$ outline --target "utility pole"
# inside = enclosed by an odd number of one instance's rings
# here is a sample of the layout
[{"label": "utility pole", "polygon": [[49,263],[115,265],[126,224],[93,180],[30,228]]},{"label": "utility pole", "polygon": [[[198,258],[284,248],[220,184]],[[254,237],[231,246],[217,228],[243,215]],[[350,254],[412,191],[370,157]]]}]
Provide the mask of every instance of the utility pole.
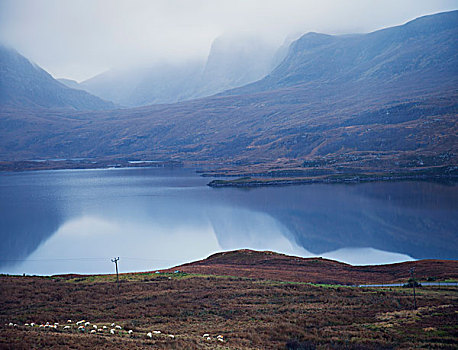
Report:
[{"label": "utility pole", "polygon": [[118,262],[120,258],[118,257],[110,260],[114,263],[115,263],[116,269],[116,274],[117,280],[116,278],[118,290],[119,293],[119,281],[118,266]]},{"label": "utility pole", "polygon": [[414,307],[415,310],[417,308],[416,303],[416,298],[415,289],[416,281],[414,277],[415,267],[412,267],[409,271],[411,276],[411,280],[413,288]]}]

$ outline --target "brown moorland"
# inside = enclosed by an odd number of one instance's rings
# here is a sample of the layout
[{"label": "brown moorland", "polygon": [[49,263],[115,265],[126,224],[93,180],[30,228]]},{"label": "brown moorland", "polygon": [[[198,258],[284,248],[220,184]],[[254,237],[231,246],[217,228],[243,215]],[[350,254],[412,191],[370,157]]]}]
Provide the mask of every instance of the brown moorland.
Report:
[{"label": "brown moorland", "polygon": [[[158,349],[399,349],[421,348],[455,349],[458,337],[456,321],[458,292],[457,286],[424,287],[417,289],[417,309],[413,308],[412,292],[411,288],[363,288],[313,284],[258,278],[180,273],[147,273],[121,274],[119,291],[116,286],[114,275],[97,275],[81,276],[71,275],[46,277],[32,276],[0,276],[0,349],[104,349],[108,348],[127,349],[153,348]],[[228,265],[236,265],[253,256],[277,256],[276,254],[243,251],[216,255]],[[83,319],[92,323],[79,332],[75,322]],[[431,268],[435,275],[440,275],[441,264]],[[123,327],[111,334],[112,322]],[[284,263],[297,258],[280,256]],[[90,333],[94,324],[103,330]],[[147,333],[155,330],[162,333],[147,337]],[[39,326],[49,324],[59,323],[56,328]],[[278,274],[277,278],[282,279],[287,274]],[[33,327],[24,325],[32,322],[37,324]],[[424,264],[418,264],[418,272]]]},{"label": "brown moorland", "polygon": [[329,284],[357,285],[362,284],[376,284],[404,282],[409,278],[411,268],[415,267],[415,277],[419,280],[435,280],[458,279],[458,260],[423,260],[393,264],[361,266],[355,266],[323,258],[304,258],[286,255],[268,251],[256,251],[244,249],[240,250],[217,253],[203,260],[182,265],[165,271],[170,272],[177,270],[184,272],[217,275],[227,275],[252,278],[260,278],[287,281]]}]

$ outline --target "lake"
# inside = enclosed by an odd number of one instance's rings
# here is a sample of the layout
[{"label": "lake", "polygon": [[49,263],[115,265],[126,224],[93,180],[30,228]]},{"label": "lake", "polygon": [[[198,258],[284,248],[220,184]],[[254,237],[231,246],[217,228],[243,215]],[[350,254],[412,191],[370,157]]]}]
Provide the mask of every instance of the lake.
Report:
[{"label": "lake", "polygon": [[198,176],[193,169],[127,168],[117,169],[39,171],[13,173],[0,173],[0,272],[13,274],[112,273],[115,267],[110,258],[120,257],[119,266],[121,272],[154,270],[204,258],[215,252],[243,248],[274,251],[306,257],[320,256],[354,264],[371,264],[388,263],[427,258],[458,259],[458,186],[431,182],[387,182],[356,184],[323,184],[245,189],[235,188],[211,188],[205,185],[212,179]]}]

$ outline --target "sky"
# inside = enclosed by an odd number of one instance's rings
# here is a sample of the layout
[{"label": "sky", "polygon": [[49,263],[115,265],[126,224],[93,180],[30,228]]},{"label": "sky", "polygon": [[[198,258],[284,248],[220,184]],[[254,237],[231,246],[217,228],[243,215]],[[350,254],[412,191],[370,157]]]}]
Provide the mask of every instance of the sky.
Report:
[{"label": "sky", "polygon": [[404,23],[419,16],[457,9],[458,0],[242,0],[0,0],[0,42],[12,47],[57,78],[68,78],[81,81],[112,68],[123,68],[163,62],[179,62],[206,58],[214,38],[231,35],[241,39],[245,37],[258,38],[275,46],[281,46],[287,38],[292,38],[311,31],[333,34],[363,33]]}]

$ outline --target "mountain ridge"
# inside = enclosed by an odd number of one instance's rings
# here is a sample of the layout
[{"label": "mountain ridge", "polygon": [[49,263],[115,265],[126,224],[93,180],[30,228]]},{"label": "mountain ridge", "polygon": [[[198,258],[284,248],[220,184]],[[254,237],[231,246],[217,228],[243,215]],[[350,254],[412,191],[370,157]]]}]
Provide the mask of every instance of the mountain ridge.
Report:
[{"label": "mountain ridge", "polygon": [[21,55],[16,51],[0,44],[0,106],[5,107],[34,108],[57,108],[81,110],[92,110],[115,109],[115,104],[105,101],[84,91],[72,89],[68,87],[56,80],[47,72]]},{"label": "mountain ridge", "polygon": [[[65,114],[72,123],[66,123],[58,113],[30,110],[19,115],[12,109],[3,109],[1,121],[4,136],[0,143],[0,159],[72,158],[79,157],[111,159],[133,157],[144,159],[210,162],[249,168],[258,167],[265,163],[267,167],[307,167],[311,164],[338,169],[336,164],[356,168],[375,167],[392,170],[424,165],[456,165],[458,125],[456,121],[458,93],[457,75],[458,59],[454,37],[448,29],[425,36],[420,42],[403,36],[402,45],[395,44],[396,54],[385,68],[378,63],[360,68],[358,79],[306,80],[293,86],[280,86],[276,83],[266,90],[258,90],[243,94],[230,93],[173,104],[154,105],[118,111]],[[312,62],[320,62],[321,52],[302,56],[296,51],[290,52],[272,75],[261,80],[259,85],[281,73],[286,80],[292,71],[307,68],[306,76],[316,74],[317,68]],[[332,42],[351,43],[347,54],[333,57],[342,60],[343,73],[340,78],[352,72],[355,64],[345,65],[348,57],[358,57],[367,40],[365,36],[331,39],[325,35],[325,39],[335,52]],[[455,21],[458,11],[429,17],[427,23],[430,28],[445,26],[430,24],[452,17],[452,34],[458,31]],[[363,58],[367,60],[375,54],[377,43],[372,42]],[[413,70],[398,76],[393,73],[410,62]],[[387,48],[385,35],[375,32],[382,41],[381,47]],[[394,36],[401,26],[383,30]],[[322,35],[310,34],[305,36],[321,42]],[[393,52],[390,46],[388,51],[383,51],[385,58]],[[423,69],[422,62],[429,62],[428,70]],[[23,132],[18,136],[17,125],[21,125]],[[329,77],[325,66],[320,72]],[[371,78],[369,73],[378,72],[375,79]],[[291,62],[296,62],[293,66],[283,69]],[[386,72],[390,79],[382,78]],[[247,85],[244,89],[251,89],[253,85]],[[376,66],[379,70],[369,71]],[[416,27],[425,21],[418,21]]]}]

